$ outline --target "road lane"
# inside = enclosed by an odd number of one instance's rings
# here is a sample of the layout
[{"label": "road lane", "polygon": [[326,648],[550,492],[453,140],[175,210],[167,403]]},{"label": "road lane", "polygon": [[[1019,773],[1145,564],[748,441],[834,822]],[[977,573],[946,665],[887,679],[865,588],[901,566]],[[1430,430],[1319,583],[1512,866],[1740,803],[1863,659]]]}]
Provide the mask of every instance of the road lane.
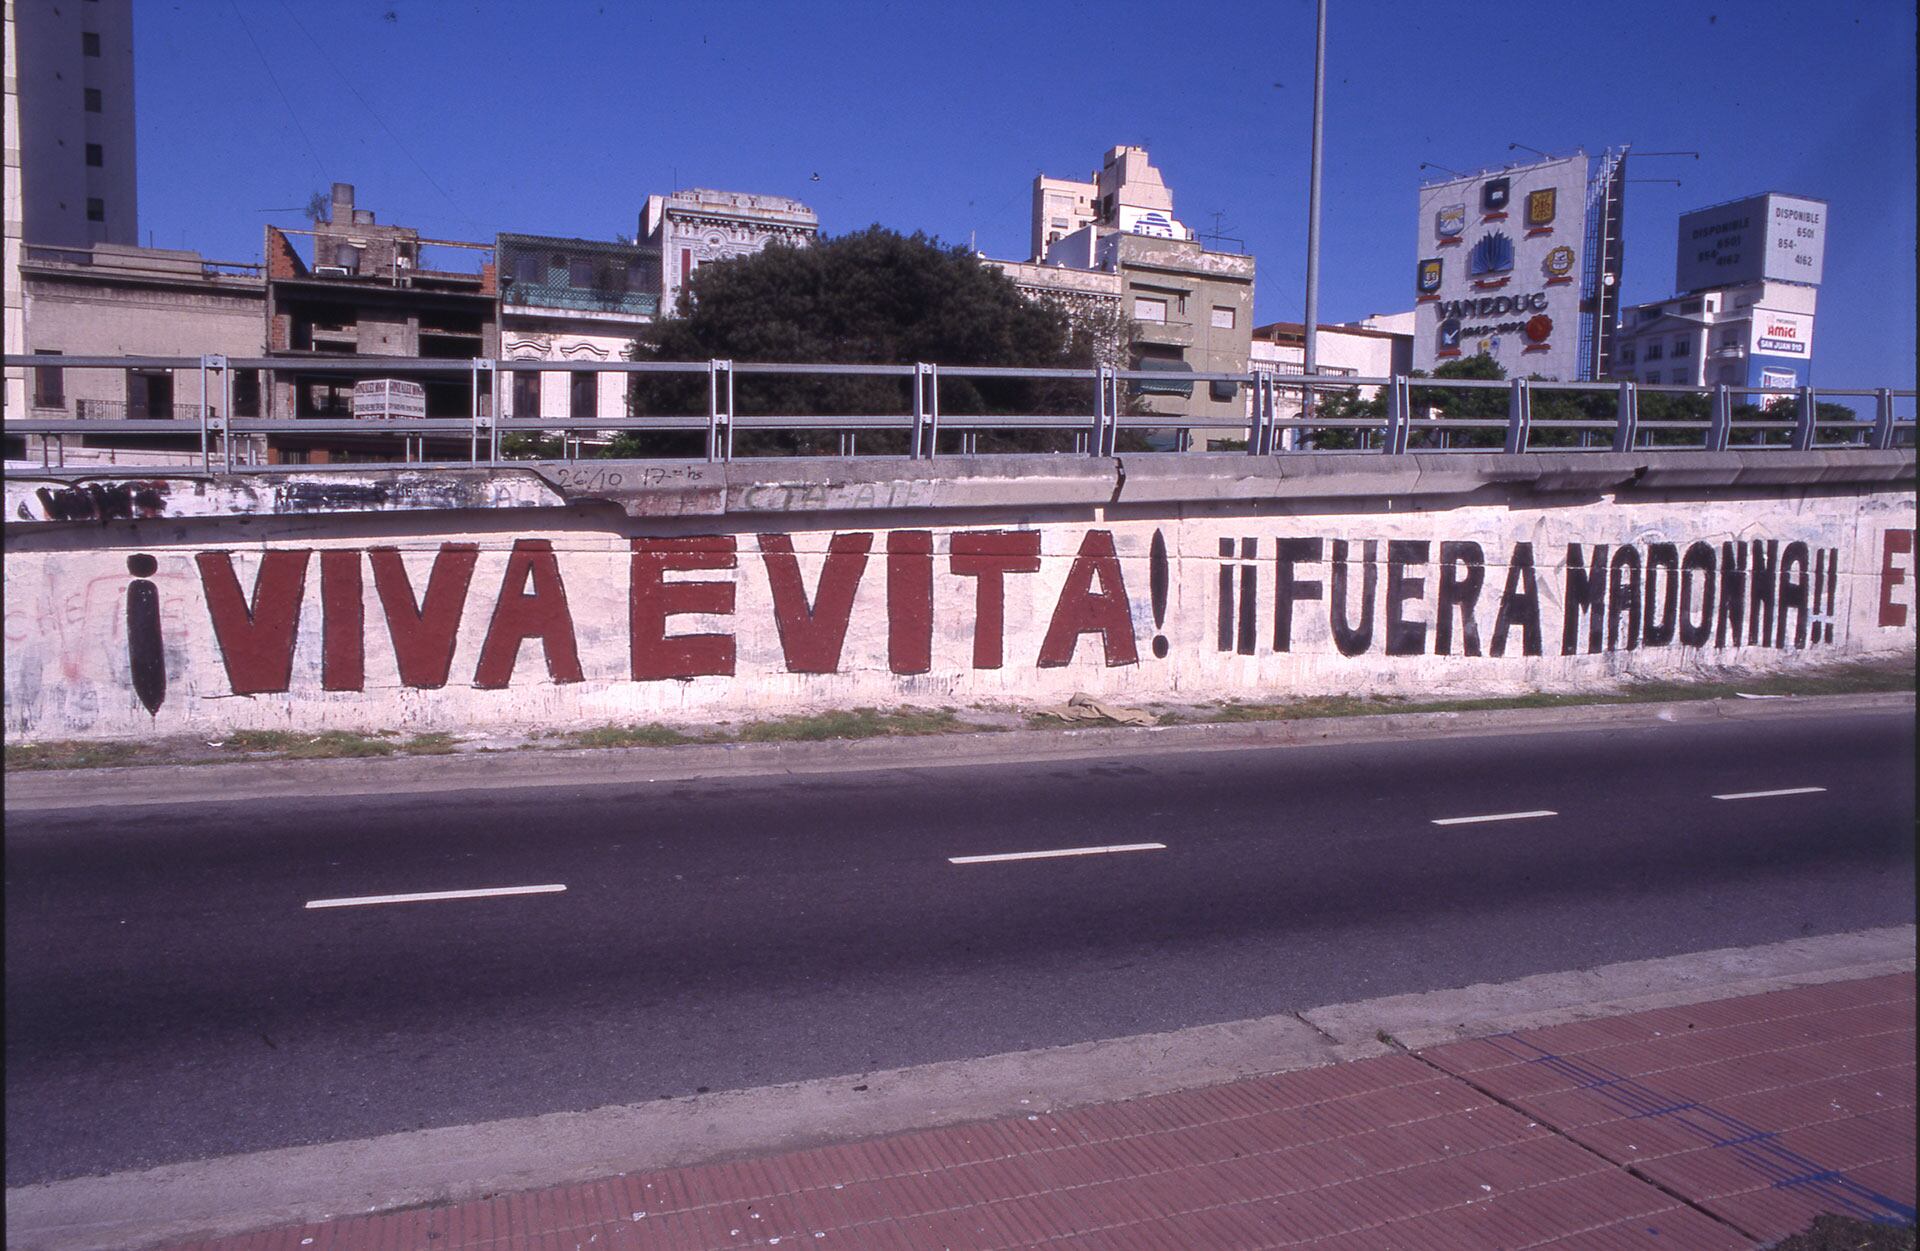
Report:
[{"label": "road lane", "polygon": [[[1897,714],[1125,758],[1102,761],[610,787],[26,814],[8,822],[6,885],[8,1184],[222,1153],[750,1085],[1155,1030],[1550,970],[1912,921],[1913,722]],[[471,891],[512,883],[567,883],[567,893],[444,907],[301,911],[307,900],[392,894],[422,884]],[[1047,858],[962,873],[951,857],[1162,842],[1156,854]],[[1775,803],[1721,803],[1712,797],[1779,785],[1783,762],[1826,793]],[[1555,819],[1433,827],[1448,816],[1541,810]]]}]

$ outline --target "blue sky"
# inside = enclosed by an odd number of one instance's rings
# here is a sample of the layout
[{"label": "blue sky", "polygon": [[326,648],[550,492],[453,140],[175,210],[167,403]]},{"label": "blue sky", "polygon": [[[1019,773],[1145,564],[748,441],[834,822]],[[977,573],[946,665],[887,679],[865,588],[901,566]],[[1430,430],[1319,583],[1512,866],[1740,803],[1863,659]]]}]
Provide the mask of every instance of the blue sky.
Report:
[{"label": "blue sky", "polygon": [[[141,228],[159,246],[190,247],[217,259],[257,259],[263,223],[302,225],[300,206],[332,180],[355,182],[361,206],[439,237],[488,240],[500,230],[607,238],[632,231],[646,194],[696,185],[797,196],[816,208],[829,234],[877,223],[1024,259],[1033,174],[1085,177],[1115,143],[1148,145],[1188,225],[1237,237],[1258,259],[1257,320],[1299,320],[1303,310],[1313,37],[1312,0],[1253,3],[752,3],[598,0],[135,0]],[[1699,150],[1700,157],[1631,161],[1632,177],[1681,179],[1629,187],[1624,293],[1631,303],[1670,295],[1678,214],[1766,189],[1828,199],[1831,222],[1815,344],[1816,383],[1915,385],[1915,16],[1906,0],[1557,2],[1330,0],[1321,303],[1323,322],[1412,307],[1419,162],[1470,170],[1523,158],[1510,142],[1560,153],[1630,142],[1638,151]]]}]

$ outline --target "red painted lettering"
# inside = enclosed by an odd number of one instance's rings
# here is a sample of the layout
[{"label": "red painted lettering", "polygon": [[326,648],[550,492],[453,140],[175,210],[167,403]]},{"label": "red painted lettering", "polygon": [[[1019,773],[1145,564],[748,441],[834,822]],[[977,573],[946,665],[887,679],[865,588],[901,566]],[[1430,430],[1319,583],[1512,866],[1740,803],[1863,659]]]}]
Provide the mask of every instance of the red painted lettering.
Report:
[{"label": "red painted lettering", "polygon": [[632,678],[636,680],[683,679],[706,675],[731,675],[735,672],[736,646],[732,634],[666,635],[669,616],[694,613],[732,615],[737,591],[732,581],[665,582],[664,574],[669,571],[734,569],[737,565],[736,540],[730,535],[675,538],[636,538],[632,540],[629,616]]},{"label": "red painted lettering", "polygon": [[1878,624],[1882,627],[1901,627],[1907,623],[1907,605],[1895,601],[1893,589],[1908,582],[1908,572],[1894,559],[1899,555],[1911,555],[1915,548],[1915,530],[1890,529],[1883,533],[1883,561],[1880,572],[1880,595],[1878,607]]},{"label": "red painted lettering", "polygon": [[440,689],[448,679],[461,618],[478,552],[477,545],[445,543],[436,555],[425,593],[418,606],[399,549],[381,546],[368,551],[374,580],[393,645],[401,684],[418,689]]},{"label": "red painted lettering", "polygon": [[973,658],[974,669],[1000,669],[1003,661],[1004,609],[1004,576],[1010,573],[1032,573],[1041,569],[1039,532],[1013,530],[964,532],[952,535],[950,563],[954,574],[977,578]]},{"label": "red painted lettering", "polygon": [[288,691],[310,549],[270,551],[262,555],[250,605],[241,589],[229,551],[205,552],[195,555],[212,623],[233,694],[244,695]]},{"label": "red painted lettering", "polygon": [[888,647],[890,671],[896,674],[922,674],[930,670],[933,610],[933,584],[932,533],[924,529],[890,532],[887,539],[888,561],[887,599],[889,632]]},{"label": "red painted lettering", "polygon": [[499,596],[475,672],[474,685],[483,689],[501,689],[509,685],[521,643],[530,638],[540,639],[549,677],[558,684],[583,680],[572,621],[557,560],[549,540],[517,540],[510,553]]},{"label": "red painted lettering", "polygon": [[[1138,660],[1133,622],[1111,531],[1094,530],[1087,532],[1065,582],[1039,653],[1039,667],[1064,667],[1071,661],[1080,635],[1096,632],[1101,635],[1105,662],[1108,667],[1135,664]],[[1100,590],[1091,589],[1097,580]]]},{"label": "red painted lettering", "polygon": [[356,691],[364,689],[364,601],[360,551],[356,550],[329,550],[321,552],[322,646],[322,689]]},{"label": "red painted lettering", "polygon": [[759,544],[769,580],[775,619],[788,671],[803,673],[836,673],[854,601],[872,544],[871,532],[836,534],[831,540],[812,606],[808,602],[790,535],[776,533],[759,535]]}]

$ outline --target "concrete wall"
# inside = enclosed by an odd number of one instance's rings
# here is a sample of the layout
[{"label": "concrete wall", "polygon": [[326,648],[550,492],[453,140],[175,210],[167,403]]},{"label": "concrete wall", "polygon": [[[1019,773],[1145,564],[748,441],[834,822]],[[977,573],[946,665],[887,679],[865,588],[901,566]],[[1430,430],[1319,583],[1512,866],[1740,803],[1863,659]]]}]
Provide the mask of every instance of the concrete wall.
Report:
[{"label": "concrete wall", "polygon": [[294,475],[214,480],[7,481],[4,727],[13,740],[290,728],[434,729],[734,720],[832,706],[1049,702],[1082,690],[1125,702],[1379,693],[1415,697],[1593,689],[1640,677],[1789,668],[1846,656],[1913,653],[1916,624],[1912,453],[1537,456],[1012,458],[969,462],[592,463],[489,474]]}]

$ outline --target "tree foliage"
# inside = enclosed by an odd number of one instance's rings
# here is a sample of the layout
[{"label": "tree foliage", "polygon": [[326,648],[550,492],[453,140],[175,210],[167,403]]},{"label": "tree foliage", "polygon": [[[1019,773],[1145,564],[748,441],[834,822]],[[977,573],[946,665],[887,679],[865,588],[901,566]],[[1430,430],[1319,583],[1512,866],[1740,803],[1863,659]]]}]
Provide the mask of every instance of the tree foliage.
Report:
[{"label": "tree foliage", "polygon": [[[1060,305],[1026,299],[1012,281],[962,248],[946,246],[921,233],[907,236],[876,226],[802,247],[771,246],[760,253],[699,266],[682,294],[676,316],[654,323],[635,348],[639,360],[899,365],[930,361],[944,366],[1091,367],[1100,352],[1100,327],[1076,324]],[[906,377],[757,375],[742,372],[734,380],[734,411],[741,415],[897,415],[913,412],[911,381]],[[1082,381],[942,378],[939,404],[943,415],[1091,412],[1093,385]],[[630,408],[637,415],[706,413],[705,375],[638,374],[630,393]],[[737,453],[788,454],[838,451],[839,435],[830,431],[771,431],[736,435]],[[980,450],[1063,450],[1072,444],[1067,432],[980,433]],[[625,455],[692,454],[699,438],[674,435],[628,435],[616,450]],[[858,435],[860,451],[907,451],[905,434],[869,432]]]}]

